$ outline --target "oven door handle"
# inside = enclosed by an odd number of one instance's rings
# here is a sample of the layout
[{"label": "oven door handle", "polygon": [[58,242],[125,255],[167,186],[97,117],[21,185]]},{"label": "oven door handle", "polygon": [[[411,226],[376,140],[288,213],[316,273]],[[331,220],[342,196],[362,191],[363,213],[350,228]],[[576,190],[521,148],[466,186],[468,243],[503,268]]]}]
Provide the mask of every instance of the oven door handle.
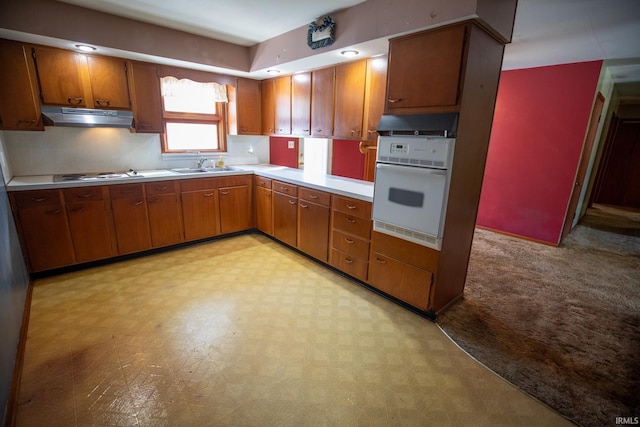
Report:
[{"label": "oven door handle", "polygon": [[400,172],[405,173],[422,174],[426,174],[443,176],[447,176],[447,170],[433,169],[429,168],[412,166],[395,165],[381,163],[377,163],[375,167],[379,170],[384,170]]}]

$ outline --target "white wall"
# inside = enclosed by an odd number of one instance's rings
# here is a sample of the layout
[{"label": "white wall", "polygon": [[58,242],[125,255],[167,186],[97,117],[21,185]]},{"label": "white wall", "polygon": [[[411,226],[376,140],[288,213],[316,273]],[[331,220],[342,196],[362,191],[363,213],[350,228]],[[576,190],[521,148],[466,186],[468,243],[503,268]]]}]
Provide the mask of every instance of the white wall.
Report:
[{"label": "white wall", "polygon": [[[41,175],[78,172],[97,172],[129,170],[162,169],[191,166],[199,155],[183,156],[162,156],[159,134],[135,134],[126,129],[96,128],[46,127],[44,132],[6,131],[0,135],[0,142],[4,141],[4,147],[10,176]],[[269,159],[268,137],[258,136],[228,136],[228,151],[224,156],[226,164],[241,164],[268,163]],[[253,154],[249,153],[252,148]]]}]

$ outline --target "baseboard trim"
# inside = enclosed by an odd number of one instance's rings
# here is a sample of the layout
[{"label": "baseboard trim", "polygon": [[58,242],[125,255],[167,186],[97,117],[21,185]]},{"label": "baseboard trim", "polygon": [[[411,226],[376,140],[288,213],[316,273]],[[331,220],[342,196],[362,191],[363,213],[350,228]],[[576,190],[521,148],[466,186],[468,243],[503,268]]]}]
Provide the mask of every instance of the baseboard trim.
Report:
[{"label": "baseboard trim", "polygon": [[478,225],[475,225],[476,228],[497,233],[500,234],[516,238],[529,241],[536,243],[543,244],[548,246],[557,247],[559,246],[559,244],[541,240],[528,237],[500,230]]},{"label": "baseboard trim", "polygon": [[18,346],[15,360],[10,392],[8,399],[4,422],[4,427],[14,427],[15,421],[19,391],[22,374],[28,329],[33,289],[33,283],[29,279],[26,295],[20,333]]}]

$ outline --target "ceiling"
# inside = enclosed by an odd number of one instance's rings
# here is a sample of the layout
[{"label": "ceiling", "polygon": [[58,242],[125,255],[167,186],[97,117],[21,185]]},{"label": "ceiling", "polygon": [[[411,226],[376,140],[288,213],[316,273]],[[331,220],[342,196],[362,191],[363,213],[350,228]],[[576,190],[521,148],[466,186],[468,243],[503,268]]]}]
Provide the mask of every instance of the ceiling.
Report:
[{"label": "ceiling", "polygon": [[[503,66],[505,70],[603,59],[607,61],[613,78],[616,83],[640,81],[640,0],[519,0],[514,27],[512,43],[506,46]],[[363,2],[363,0],[269,0],[180,0],[58,0],[68,3],[245,46],[251,46],[312,22],[321,17]]]}]

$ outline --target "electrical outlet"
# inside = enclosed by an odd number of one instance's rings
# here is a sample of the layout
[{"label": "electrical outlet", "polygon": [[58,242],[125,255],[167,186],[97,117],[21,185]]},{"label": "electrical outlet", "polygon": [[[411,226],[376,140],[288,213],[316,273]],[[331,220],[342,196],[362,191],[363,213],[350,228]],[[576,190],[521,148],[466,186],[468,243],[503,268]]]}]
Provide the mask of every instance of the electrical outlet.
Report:
[{"label": "electrical outlet", "polygon": [[288,149],[294,149],[295,147],[295,141],[291,140],[292,141],[288,141]]}]

